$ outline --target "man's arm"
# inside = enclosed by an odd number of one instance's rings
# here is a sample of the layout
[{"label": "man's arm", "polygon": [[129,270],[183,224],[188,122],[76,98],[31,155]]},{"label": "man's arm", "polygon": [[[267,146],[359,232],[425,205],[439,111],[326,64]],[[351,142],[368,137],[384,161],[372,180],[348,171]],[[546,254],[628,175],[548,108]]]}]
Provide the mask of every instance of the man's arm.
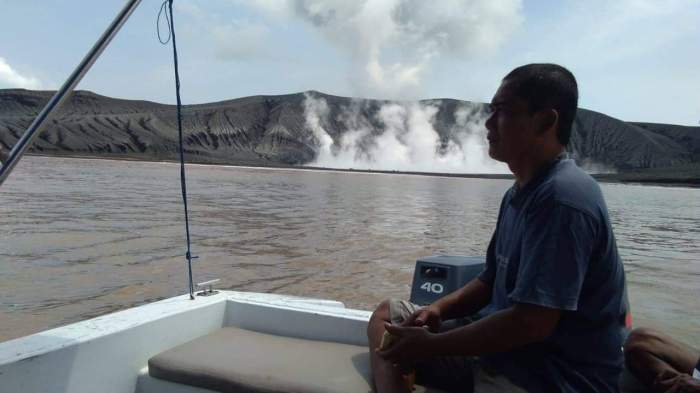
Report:
[{"label": "man's arm", "polygon": [[475,314],[490,302],[492,294],[492,288],[479,278],[475,278],[458,290],[451,293],[441,298],[432,304],[438,312],[442,320],[464,317]]},{"label": "man's arm", "polygon": [[418,327],[405,327],[386,325],[386,329],[391,333],[401,338],[396,344],[389,349],[378,353],[384,358],[403,361],[425,359],[433,356],[452,355],[478,355],[508,351],[528,344],[544,340],[554,332],[561,316],[561,310],[524,303],[518,303],[512,307],[496,312],[480,320],[466,326],[443,333],[430,333],[426,329]]},{"label": "man's arm", "polygon": [[402,323],[402,326],[415,326],[420,327],[427,326],[431,331],[436,332],[438,331],[442,321],[472,315],[481,309],[489,303],[492,295],[491,287],[479,278],[475,278],[459,289],[449,294],[426,307],[421,308],[415,312]]},{"label": "man's arm", "polygon": [[532,343],[542,341],[551,335],[556,328],[561,316],[561,310],[525,303],[519,303],[511,307],[494,313],[469,325],[440,334],[435,335],[432,341],[437,355],[475,355],[504,352]]}]

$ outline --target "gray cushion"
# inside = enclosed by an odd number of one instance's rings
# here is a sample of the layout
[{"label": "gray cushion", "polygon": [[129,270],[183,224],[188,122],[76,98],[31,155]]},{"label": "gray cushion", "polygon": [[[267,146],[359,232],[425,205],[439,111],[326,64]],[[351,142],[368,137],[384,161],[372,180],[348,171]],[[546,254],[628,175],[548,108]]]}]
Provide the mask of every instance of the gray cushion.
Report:
[{"label": "gray cushion", "polygon": [[136,386],[134,393],[218,393],[218,392],[208,389],[168,381],[153,377],[148,374],[148,367],[144,367],[138,374]]},{"label": "gray cushion", "polygon": [[150,375],[156,378],[222,392],[296,392],[301,393],[342,392],[371,392],[369,377],[369,355],[367,347],[275,336],[241,329],[228,327],[176,347],[151,358],[148,363]]},{"label": "gray cushion", "polygon": [[[370,374],[368,347],[283,337],[228,327],[176,347],[151,358],[148,363],[149,376],[163,380],[215,391],[243,393],[260,392],[268,393],[289,392],[301,393],[370,392]],[[631,375],[627,374],[621,378],[621,391],[626,392],[647,392]],[[142,383],[137,392],[152,393],[163,391],[155,388],[156,383]],[[417,386],[413,393],[440,391]],[[490,391],[482,385],[476,391]],[[168,391],[174,390],[166,385]]]}]

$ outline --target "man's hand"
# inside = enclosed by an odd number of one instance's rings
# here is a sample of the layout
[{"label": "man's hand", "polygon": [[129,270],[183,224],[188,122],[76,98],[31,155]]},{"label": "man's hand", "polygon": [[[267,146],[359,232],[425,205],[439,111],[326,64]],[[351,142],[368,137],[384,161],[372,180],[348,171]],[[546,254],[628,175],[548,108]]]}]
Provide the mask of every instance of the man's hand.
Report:
[{"label": "man's hand", "polygon": [[654,387],[663,392],[668,393],[700,393],[700,380],[694,379],[690,375],[673,371],[667,371],[660,375],[654,383]]},{"label": "man's hand", "polygon": [[396,363],[404,364],[429,357],[430,353],[431,344],[434,334],[429,332],[426,327],[404,326],[397,326],[386,323],[385,329],[391,334],[399,339],[387,349],[383,350],[377,349],[378,356]]},{"label": "man's hand", "polygon": [[442,319],[438,308],[433,305],[431,305],[418,309],[401,324],[402,327],[420,327],[427,326],[431,332],[438,332],[442,322]]}]

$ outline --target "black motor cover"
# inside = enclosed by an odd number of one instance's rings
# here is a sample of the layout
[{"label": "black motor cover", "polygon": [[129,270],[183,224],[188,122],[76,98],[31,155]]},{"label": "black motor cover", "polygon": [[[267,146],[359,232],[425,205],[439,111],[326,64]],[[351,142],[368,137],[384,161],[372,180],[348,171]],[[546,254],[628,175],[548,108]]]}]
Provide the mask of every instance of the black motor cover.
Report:
[{"label": "black motor cover", "polygon": [[460,288],[477,276],[483,269],[486,259],[482,256],[456,256],[438,255],[419,258],[416,262],[410,300],[413,304],[424,305],[429,304],[442,297]]}]

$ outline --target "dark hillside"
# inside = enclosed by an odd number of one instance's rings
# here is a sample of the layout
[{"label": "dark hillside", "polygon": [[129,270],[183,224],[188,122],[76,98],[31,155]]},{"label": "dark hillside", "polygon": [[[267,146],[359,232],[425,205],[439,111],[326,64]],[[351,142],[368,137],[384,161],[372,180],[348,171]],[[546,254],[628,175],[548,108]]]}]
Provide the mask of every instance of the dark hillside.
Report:
[{"label": "dark hillside", "polygon": [[[254,165],[294,165],[309,163],[316,155],[318,143],[305,117],[306,96],[325,103],[325,114],[319,122],[336,144],[349,129],[368,128],[374,136],[383,132],[385,126],[376,115],[388,101],[357,99],[327,95],[319,91],[275,96],[254,96],[213,103],[185,106],[183,114],[188,161]],[[38,154],[112,157],[151,160],[177,160],[177,132],[174,106],[144,101],[114,99],[86,91],[77,91],[68,101],[62,110],[35,142],[30,151]],[[658,177],[679,175],[700,177],[700,127],[687,127],[674,125],[626,122],[592,111],[580,109],[574,127],[570,148],[575,158],[582,163],[594,164],[623,173],[653,173]],[[7,89],[0,91],[0,149],[8,151],[54,92]],[[420,101],[437,109],[432,125],[444,144],[456,137],[458,111],[469,120],[478,117],[483,104],[448,99]]]}]

